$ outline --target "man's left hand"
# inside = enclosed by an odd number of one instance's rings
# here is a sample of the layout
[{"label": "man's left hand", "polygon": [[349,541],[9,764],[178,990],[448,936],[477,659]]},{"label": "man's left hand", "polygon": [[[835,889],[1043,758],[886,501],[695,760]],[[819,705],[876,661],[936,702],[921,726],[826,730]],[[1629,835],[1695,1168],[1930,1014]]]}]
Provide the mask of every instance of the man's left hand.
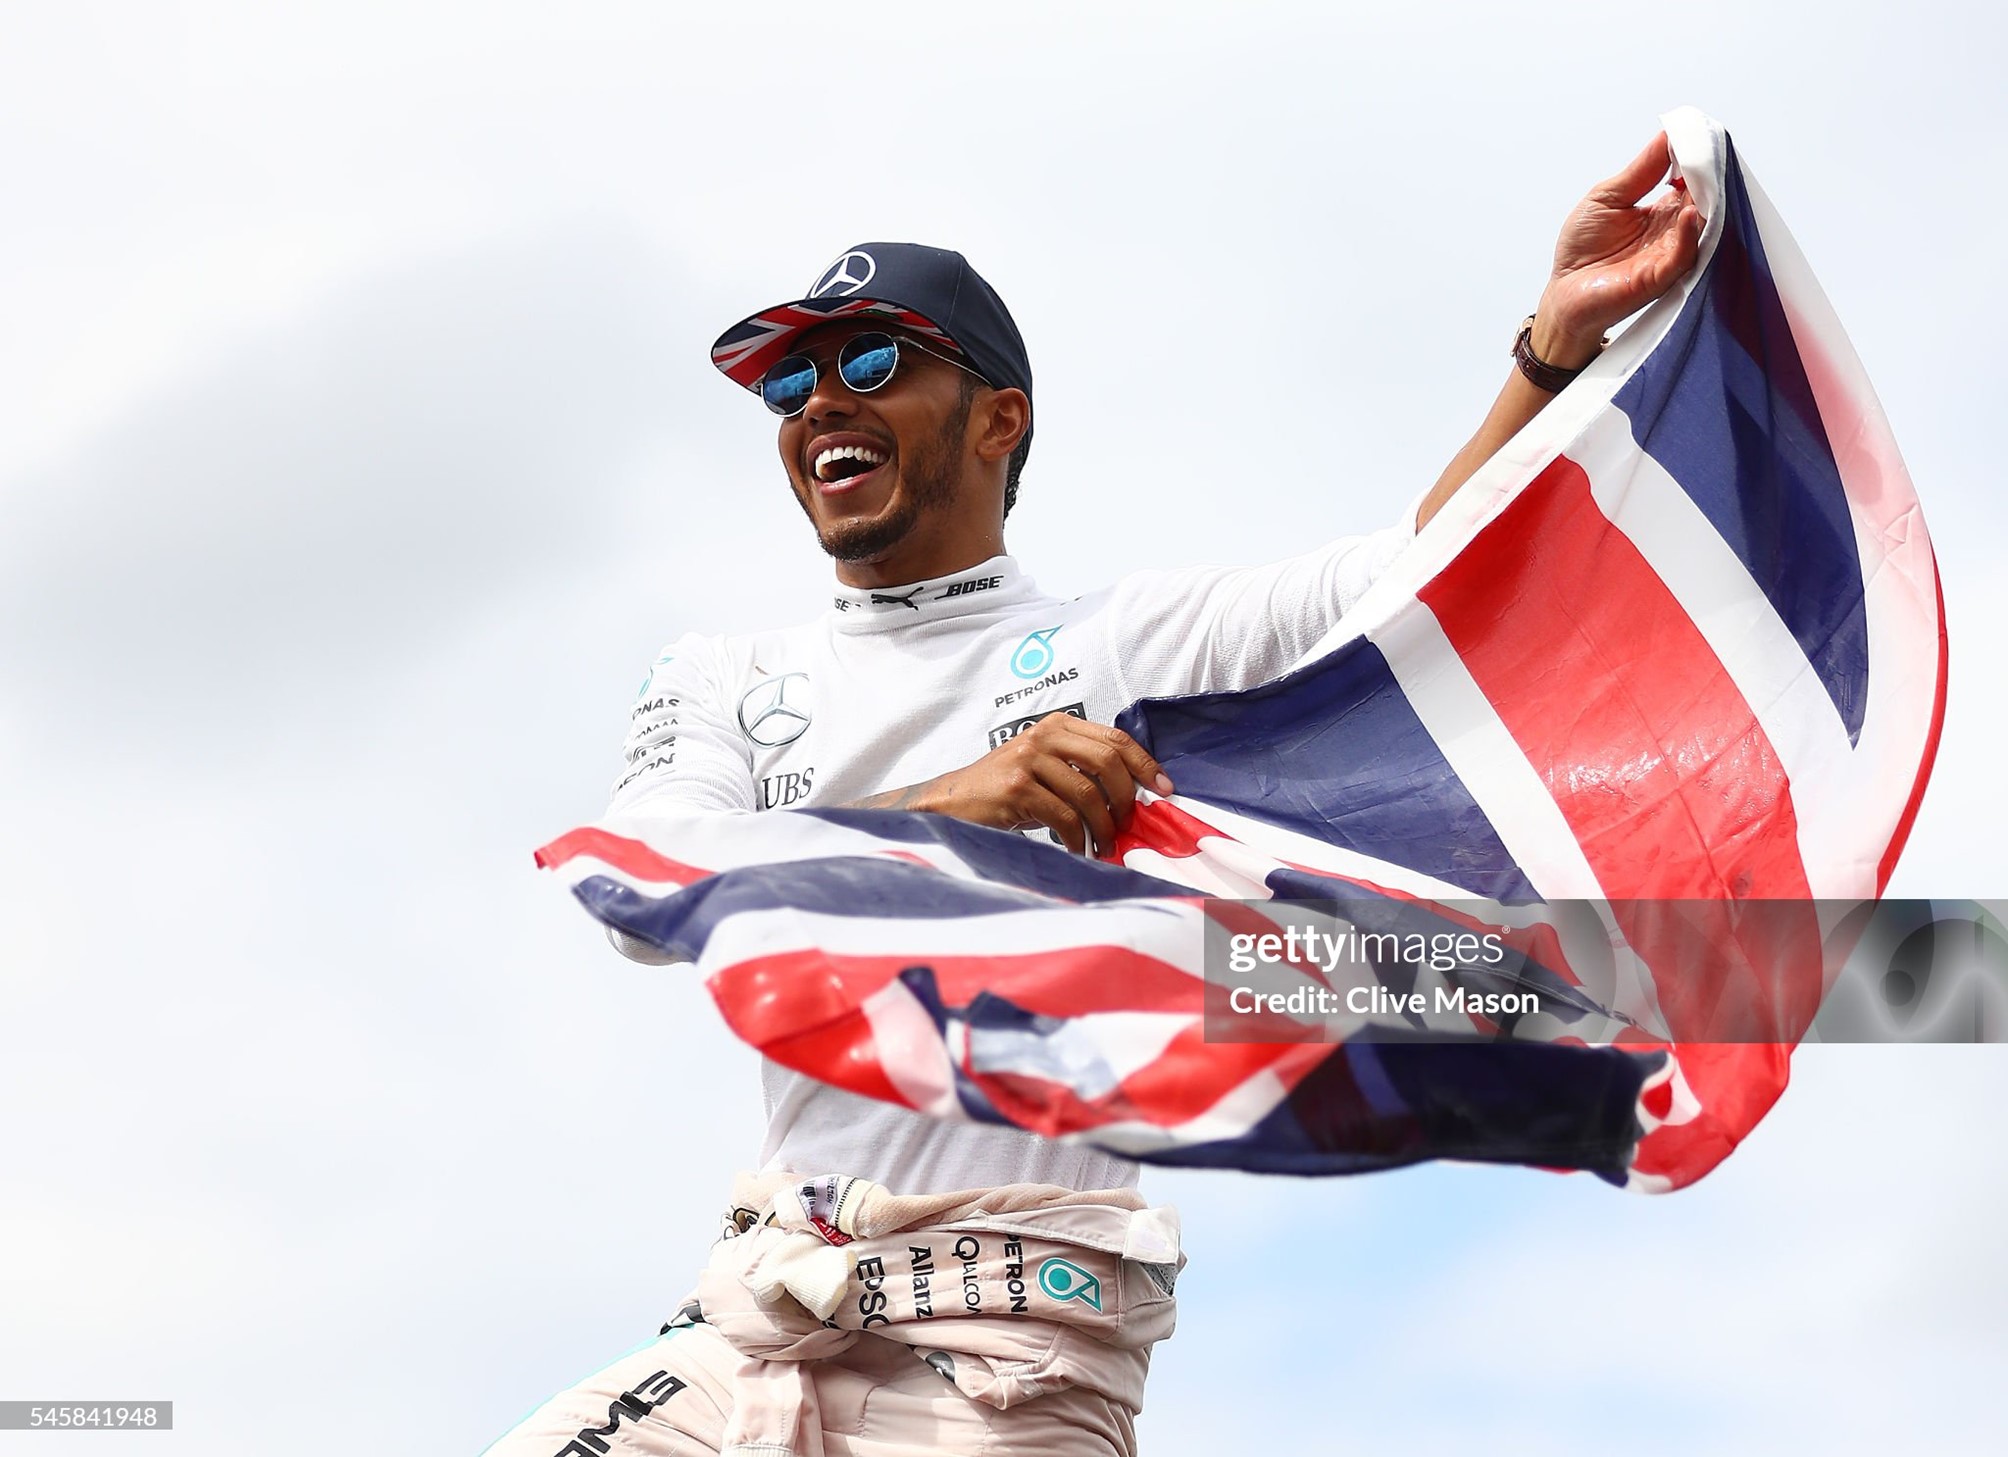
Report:
[{"label": "man's left hand", "polygon": [[1647,206],[1637,205],[1670,171],[1671,157],[1667,137],[1661,132],[1624,169],[1592,189],[1566,220],[1556,246],[1553,272],[1537,308],[1531,346],[1537,358],[1563,369],[1578,369],[1595,357],[1606,331],[1671,288],[1694,263],[1704,222],[1681,182]]}]

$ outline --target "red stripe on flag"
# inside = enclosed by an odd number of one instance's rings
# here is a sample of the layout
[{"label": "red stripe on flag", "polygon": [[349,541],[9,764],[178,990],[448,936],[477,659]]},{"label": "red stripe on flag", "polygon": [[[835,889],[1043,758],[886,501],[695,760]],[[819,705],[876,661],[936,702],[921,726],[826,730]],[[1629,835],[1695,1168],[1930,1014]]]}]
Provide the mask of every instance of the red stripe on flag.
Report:
[{"label": "red stripe on flag", "polygon": [[917,943],[905,953],[844,954],[813,947],[745,958],[718,969],[708,981],[714,997],[737,1033],[757,1046],[832,1019],[861,1004],[908,967],[932,970],[939,994],[951,1006],[965,1006],[983,991],[1008,988],[1011,1003],[1036,1014],[1065,1019],[1095,1013],[1139,1011],[1201,1015],[1206,983],[1180,968],[1120,946],[1101,944],[1013,954],[929,955],[920,944],[927,922],[912,922]]},{"label": "red stripe on flag", "polygon": [[706,877],[714,872],[689,866],[662,856],[642,842],[613,834],[595,827],[584,827],[570,831],[535,851],[535,862],[542,869],[557,869],[578,857],[590,857],[643,881],[672,883],[682,886]]},{"label": "red stripe on flag", "polygon": [[1161,799],[1138,805],[1126,825],[1119,831],[1114,845],[1100,857],[1108,863],[1123,864],[1127,855],[1134,850],[1149,850],[1170,859],[1184,859],[1200,853],[1200,840],[1205,837],[1231,838],[1179,807]]}]

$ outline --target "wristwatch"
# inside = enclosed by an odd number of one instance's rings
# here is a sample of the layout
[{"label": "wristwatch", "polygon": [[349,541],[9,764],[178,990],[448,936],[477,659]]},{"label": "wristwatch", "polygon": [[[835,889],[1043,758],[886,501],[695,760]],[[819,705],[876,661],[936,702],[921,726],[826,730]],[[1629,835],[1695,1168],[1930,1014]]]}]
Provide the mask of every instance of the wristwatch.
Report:
[{"label": "wristwatch", "polygon": [[[1533,351],[1531,345],[1531,334],[1536,318],[1530,314],[1520,326],[1511,352],[1517,366],[1522,374],[1539,389],[1552,394],[1559,393],[1580,374],[1587,365],[1574,369],[1564,369],[1541,360]],[[1610,343],[1607,335],[1599,343],[1599,351]]]}]

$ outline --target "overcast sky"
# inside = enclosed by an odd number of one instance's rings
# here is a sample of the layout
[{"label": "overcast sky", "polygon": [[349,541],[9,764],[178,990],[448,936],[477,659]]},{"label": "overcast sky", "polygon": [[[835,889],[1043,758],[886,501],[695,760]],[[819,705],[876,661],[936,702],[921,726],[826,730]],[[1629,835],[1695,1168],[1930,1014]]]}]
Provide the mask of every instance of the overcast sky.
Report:
[{"label": "overcast sky", "polygon": [[[92,1440],[156,1454],[475,1452],[538,1400],[648,1336],[694,1280],[730,1175],[758,1146],[756,1070],[690,977],[622,963],[529,852],[603,807],[635,682],[670,637],[799,621],[822,603],[830,574],[782,484],[768,415],[710,370],[709,339],[864,238],[906,238],[962,248],[1010,301],[1037,369],[1040,431],[1010,541],[1044,587],[1071,595],[1145,564],[1260,560],[1391,520],[1477,424],[1567,208],[1685,102],[1723,120],[1822,280],[1885,402],[1938,546],[1954,650],[1941,764],[1892,890],[1912,896],[2006,895],[1999,762],[2008,519],[1991,429],[2000,396],[2002,21],[1971,4],[1224,6],[162,5],[3,0],[0,29],[0,1140],[0,1399],[176,1399],[176,1434]],[[1982,1451],[2007,1342],[2002,1048],[1813,1048],[1774,1116],[1703,1185],[1659,1200],[1529,1171],[1440,1167],[1346,1182],[1147,1174],[1188,1223],[1180,1332],[1158,1353],[1142,1436],[1157,1457],[1281,1447],[1382,1452]]]}]

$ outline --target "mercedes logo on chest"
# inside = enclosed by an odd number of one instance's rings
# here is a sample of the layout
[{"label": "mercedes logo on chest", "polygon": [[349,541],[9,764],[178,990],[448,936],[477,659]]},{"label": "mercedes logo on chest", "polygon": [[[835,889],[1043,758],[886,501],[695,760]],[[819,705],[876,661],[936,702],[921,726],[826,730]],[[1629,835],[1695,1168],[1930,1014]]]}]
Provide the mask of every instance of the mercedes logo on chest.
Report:
[{"label": "mercedes logo on chest", "polygon": [[761,747],[774,748],[792,743],[806,731],[811,721],[808,691],[808,674],[801,672],[791,672],[756,684],[743,695],[738,706],[738,721],[743,732],[751,742]]},{"label": "mercedes logo on chest", "polygon": [[868,284],[876,273],[876,264],[871,255],[862,251],[852,251],[842,256],[827,268],[810,291],[809,298],[854,295]]}]

